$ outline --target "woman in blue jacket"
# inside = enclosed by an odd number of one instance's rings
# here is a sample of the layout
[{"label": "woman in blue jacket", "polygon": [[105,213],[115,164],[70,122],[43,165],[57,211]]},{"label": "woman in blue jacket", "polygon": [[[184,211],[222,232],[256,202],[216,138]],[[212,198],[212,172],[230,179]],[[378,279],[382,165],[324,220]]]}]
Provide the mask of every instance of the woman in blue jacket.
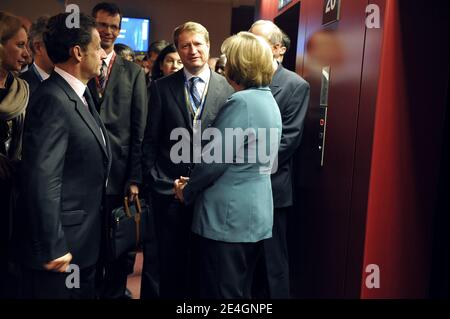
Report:
[{"label": "woman in blue jacket", "polygon": [[194,235],[194,255],[193,266],[198,270],[194,285],[199,286],[195,297],[221,299],[250,298],[250,288],[255,265],[262,248],[262,241],[272,236],[273,208],[270,174],[276,167],[276,158],[282,129],[280,112],[269,88],[273,73],[271,48],[264,40],[248,32],[242,32],[227,39],[222,46],[222,52],[228,57],[224,75],[236,92],[230,97],[217,116],[213,126],[205,130],[202,137],[211,141],[202,148],[201,162],[195,165],[190,177],[182,177],[175,181],[175,190],[177,197],[187,205],[194,204],[194,213],[192,227]]}]

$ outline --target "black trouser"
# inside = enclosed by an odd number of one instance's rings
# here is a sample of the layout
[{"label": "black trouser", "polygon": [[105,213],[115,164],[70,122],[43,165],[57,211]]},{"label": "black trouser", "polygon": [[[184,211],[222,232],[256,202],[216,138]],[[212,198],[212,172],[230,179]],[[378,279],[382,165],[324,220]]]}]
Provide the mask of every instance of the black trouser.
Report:
[{"label": "black trouser", "polygon": [[263,299],[286,299],[290,297],[289,282],[289,264],[286,234],[287,224],[287,215],[290,208],[276,208],[274,211],[274,221],[272,233],[272,238],[265,240],[263,246],[263,253],[258,261],[257,268],[254,279],[252,292],[254,298]]},{"label": "black trouser", "polygon": [[195,279],[198,280],[198,298],[203,299],[250,299],[252,283],[255,267],[262,250],[263,241],[255,243],[234,243],[222,242],[208,239],[200,236],[194,235],[195,255],[197,259],[195,262],[196,272]]},{"label": "black trouser", "polygon": [[[191,272],[190,261],[190,252],[192,213],[192,208],[185,206],[177,200],[171,195],[163,195],[152,192],[152,204],[155,220],[155,225],[157,240],[159,260],[160,279],[159,288],[160,298],[186,298],[190,297],[190,277]],[[145,261],[147,256],[143,256]],[[144,249],[144,255],[147,250]]]},{"label": "black trouser", "polygon": [[93,299],[96,297],[95,286],[95,279],[96,265],[80,269],[79,288],[76,287],[68,288],[67,283],[74,284],[76,281],[72,278],[68,278],[68,276],[73,276],[74,272],[70,273],[62,273],[40,270],[34,270],[23,268],[22,271],[21,285],[22,291],[21,297],[25,299]]},{"label": "black trouser", "polygon": [[107,195],[104,201],[102,233],[103,231],[102,238],[103,240],[99,262],[97,268],[97,289],[100,298],[109,299],[118,299],[125,298],[125,293],[127,281],[127,277],[129,272],[129,257],[127,253],[124,254],[115,260],[111,260],[109,253],[110,249],[109,245],[108,232],[110,228],[111,217],[111,212],[116,208],[123,206],[124,200],[124,196],[118,195]]},{"label": "black trouser", "polygon": [[150,207],[150,213],[147,217],[147,227],[143,232],[143,241],[142,245],[143,255],[143,261],[141,279],[140,299],[154,299],[159,297],[159,263],[158,244],[155,229],[155,212],[153,208],[152,201],[150,194],[146,194],[148,195],[146,199]]}]

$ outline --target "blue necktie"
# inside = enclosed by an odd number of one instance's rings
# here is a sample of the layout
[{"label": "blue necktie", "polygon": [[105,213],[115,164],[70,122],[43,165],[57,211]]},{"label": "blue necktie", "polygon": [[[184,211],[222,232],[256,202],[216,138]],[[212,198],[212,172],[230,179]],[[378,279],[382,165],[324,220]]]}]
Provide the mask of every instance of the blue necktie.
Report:
[{"label": "blue necktie", "polygon": [[193,107],[195,112],[197,111],[201,104],[201,96],[196,85],[201,79],[198,77],[192,77],[190,80],[190,94],[194,103]]}]

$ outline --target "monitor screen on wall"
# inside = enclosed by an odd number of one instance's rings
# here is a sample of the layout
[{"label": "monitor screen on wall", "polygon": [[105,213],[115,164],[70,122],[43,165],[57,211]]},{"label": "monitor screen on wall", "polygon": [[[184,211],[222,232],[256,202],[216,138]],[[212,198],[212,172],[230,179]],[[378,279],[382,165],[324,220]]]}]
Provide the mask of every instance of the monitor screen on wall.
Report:
[{"label": "monitor screen on wall", "polygon": [[125,44],[132,48],[137,54],[144,53],[147,51],[149,44],[150,24],[150,20],[145,18],[141,18],[123,17],[122,20],[121,30],[119,35],[115,43],[120,43]]}]

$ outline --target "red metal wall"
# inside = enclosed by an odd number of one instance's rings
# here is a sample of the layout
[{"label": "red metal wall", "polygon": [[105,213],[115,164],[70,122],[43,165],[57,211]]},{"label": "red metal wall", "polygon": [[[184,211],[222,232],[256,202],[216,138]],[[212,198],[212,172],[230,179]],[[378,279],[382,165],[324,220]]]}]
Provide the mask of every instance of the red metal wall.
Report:
[{"label": "red metal wall", "polygon": [[365,246],[365,264],[376,263],[381,267],[381,289],[367,289],[362,281],[362,298],[428,298],[429,294],[432,245],[432,220],[436,202],[445,108],[448,78],[448,38],[436,35],[448,33],[446,24],[441,17],[442,2],[431,3],[417,2],[410,4],[392,0],[387,0],[385,21],[386,25],[384,37],[376,112]]},{"label": "red metal wall", "polygon": [[[297,71],[311,83],[311,103],[305,127],[304,139],[296,161],[296,204],[290,218],[290,244],[293,297],[343,298],[403,298],[428,296],[431,253],[432,221],[437,190],[444,110],[448,89],[448,39],[442,33],[448,34],[442,13],[449,4],[390,0],[364,0],[342,1],[340,21],[325,27],[321,26],[323,1],[313,0],[292,1],[288,8],[299,2],[301,6],[297,55]],[[325,62],[331,64],[331,82],[329,98],[327,136],[324,167],[320,168],[316,161],[320,86],[320,68]],[[379,264],[381,273],[381,289],[366,289],[364,268],[370,264]],[[381,29],[365,29],[365,9],[368,4],[378,4],[381,14]],[[277,12],[277,1],[261,0],[259,10],[262,19],[272,19],[287,9]]]}]

